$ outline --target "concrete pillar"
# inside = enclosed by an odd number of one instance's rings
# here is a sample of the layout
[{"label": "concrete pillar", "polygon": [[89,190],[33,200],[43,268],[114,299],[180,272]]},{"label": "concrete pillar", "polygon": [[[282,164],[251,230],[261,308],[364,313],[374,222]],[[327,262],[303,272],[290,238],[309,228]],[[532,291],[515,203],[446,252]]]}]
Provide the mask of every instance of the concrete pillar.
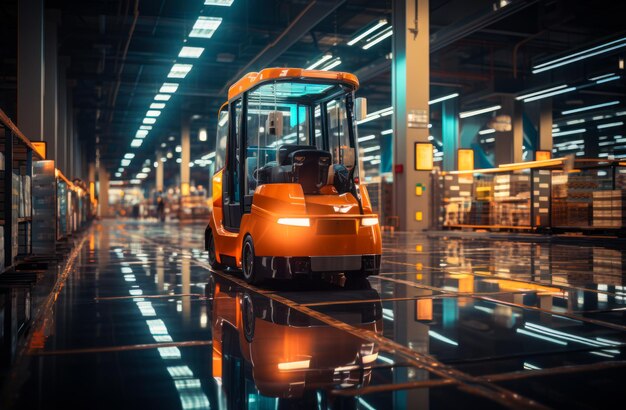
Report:
[{"label": "concrete pillar", "polygon": [[190,160],[190,133],[189,118],[183,115],[181,126],[181,170],[180,174],[181,182],[181,196],[189,195],[190,187],[190,170],[189,166]]},{"label": "concrete pillar", "polygon": [[66,159],[67,159],[67,97],[66,74],[66,59],[62,58],[59,58],[58,63],[58,84],[57,88],[58,92],[58,110],[56,152],[56,166],[69,178]]},{"label": "concrete pillar", "polygon": [[[415,171],[416,143],[428,143],[429,102],[429,1],[394,0],[392,8],[392,21],[394,29],[392,52],[393,52],[392,77],[393,127],[395,136],[394,145],[394,161],[395,167],[393,197],[395,215],[399,217],[399,230],[415,231],[427,229],[431,223],[431,203],[430,199],[431,171]],[[423,187],[418,196],[417,183]]]},{"label": "concrete pillar", "polygon": [[537,147],[538,150],[552,152],[553,145],[552,130],[553,120],[552,101],[551,97],[540,101],[539,128],[539,135]]},{"label": "concrete pillar", "polygon": [[76,170],[74,169],[75,151],[74,120],[73,97],[73,88],[69,81],[66,80],[66,167],[67,171],[64,171],[69,179],[75,178],[76,174]]},{"label": "concrete pillar", "polygon": [[109,209],[109,175],[105,168],[101,166],[98,170],[99,189],[98,206],[98,216],[101,218],[105,218],[110,216]]},{"label": "concrete pillar", "polygon": [[161,152],[157,152],[156,156],[156,160],[157,166],[155,174],[156,178],[156,180],[155,184],[157,193],[162,192],[163,192],[164,186],[164,163],[160,161],[163,154]]},{"label": "concrete pillar", "polygon": [[57,67],[58,46],[57,35],[57,25],[59,13],[55,11],[47,11],[45,21],[45,76],[44,99],[44,132],[42,136],[47,145],[47,159],[56,160],[57,120],[58,115],[57,108],[58,93],[57,92],[57,82],[58,78]]},{"label": "concrete pillar", "polygon": [[459,111],[459,98],[453,98],[442,102],[442,126],[443,158],[443,171],[449,171],[457,169],[458,163],[457,154],[460,142],[459,137],[459,121],[458,117]]},{"label": "concrete pillar", "polygon": [[495,132],[495,167],[504,164],[517,163],[522,162],[523,144],[523,102],[517,101],[512,97],[505,97],[502,102],[502,114],[511,116],[511,131]]},{"label": "concrete pillar", "polygon": [[19,0],[18,5],[18,50],[17,101],[17,125],[27,138],[37,141],[42,140],[44,128],[44,44],[44,7],[43,0]]}]

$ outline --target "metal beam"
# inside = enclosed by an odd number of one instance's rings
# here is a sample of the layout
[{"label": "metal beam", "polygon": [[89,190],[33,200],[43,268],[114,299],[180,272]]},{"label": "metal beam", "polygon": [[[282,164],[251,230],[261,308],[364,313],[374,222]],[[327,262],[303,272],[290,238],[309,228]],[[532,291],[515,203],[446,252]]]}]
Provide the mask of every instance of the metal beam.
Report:
[{"label": "metal beam", "polygon": [[245,73],[263,68],[268,66],[304,36],[312,30],[329,15],[345,2],[345,0],[332,1],[324,0],[312,0],[278,37],[269,44],[258,54],[253,58],[232,77],[220,91],[220,95],[225,95],[230,85],[240,79]]}]

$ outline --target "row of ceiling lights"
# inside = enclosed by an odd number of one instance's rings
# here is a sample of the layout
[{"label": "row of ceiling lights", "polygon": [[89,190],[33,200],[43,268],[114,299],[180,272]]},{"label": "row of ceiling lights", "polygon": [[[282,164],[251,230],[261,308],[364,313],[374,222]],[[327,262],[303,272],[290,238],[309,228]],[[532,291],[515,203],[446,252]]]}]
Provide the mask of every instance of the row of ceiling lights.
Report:
[{"label": "row of ceiling lights", "polygon": [[[167,76],[167,79],[160,88],[135,134],[135,138],[131,141],[130,148],[139,148],[154,126],[162,112],[165,108],[167,103],[178,89],[181,81],[187,76],[192,69],[194,65],[187,62],[191,59],[196,59],[200,58],[204,51],[203,47],[188,46],[184,45],[178,53],[178,59],[185,62],[176,61],[171,68]],[[222,18],[218,17],[204,16],[199,16],[193,26],[188,36],[184,41],[185,44],[189,38],[210,39],[216,31],[222,22]],[[121,177],[125,167],[129,166],[135,154],[131,153],[127,153],[121,161],[120,166],[115,175],[117,177]],[[204,6],[215,6],[230,7],[235,0],[204,0]],[[142,171],[134,181],[146,178],[148,173]],[[204,136],[206,141],[206,130],[200,137]]]},{"label": "row of ceiling lights", "polygon": [[[601,54],[626,46],[626,37],[616,40],[534,66],[533,73],[542,72]],[[354,38],[347,42],[348,47],[365,40],[362,49],[367,50],[387,38],[393,35],[392,27],[385,18],[375,21],[364,28]],[[530,102],[576,90],[576,89],[620,79],[622,77],[611,73],[591,78],[592,83],[577,87],[569,87],[565,84],[519,96],[515,98],[524,102]],[[210,38],[221,23],[221,18],[200,16],[194,25],[189,37],[203,37]],[[158,110],[164,108],[164,104],[153,103],[148,111],[144,122],[131,146],[136,147],[141,146],[141,140],[145,137],[160,114]],[[332,70],[343,62],[340,57],[333,57],[332,53],[326,53],[306,69]],[[184,78],[192,68],[192,64],[177,64],[172,67],[168,78]],[[459,118],[465,118],[496,111],[502,108],[499,104],[487,107],[459,113]],[[371,113],[365,118],[356,123],[360,124],[391,115],[393,111],[393,106]],[[199,58],[205,49],[200,47],[183,47],[178,58]],[[172,94],[166,94],[169,85],[174,93],[179,85],[175,83],[166,83],[154,99],[158,101],[168,101]],[[234,0],[206,0],[204,5],[211,5],[230,6]],[[589,110],[614,104],[620,102],[612,102],[589,107],[564,111],[563,115],[588,109]],[[429,101],[429,105],[435,103],[458,97],[458,92]],[[495,132],[492,128],[478,132],[482,135]],[[210,155],[215,156],[214,152],[203,156],[201,160]],[[205,134],[202,140],[206,140],[206,129]],[[128,162],[127,158],[122,162]]]}]

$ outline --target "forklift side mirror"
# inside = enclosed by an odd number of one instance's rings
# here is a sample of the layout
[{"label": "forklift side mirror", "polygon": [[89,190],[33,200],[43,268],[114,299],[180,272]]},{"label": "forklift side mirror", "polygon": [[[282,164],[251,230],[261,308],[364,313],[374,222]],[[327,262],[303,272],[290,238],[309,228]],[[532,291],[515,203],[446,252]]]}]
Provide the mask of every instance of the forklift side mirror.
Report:
[{"label": "forklift side mirror", "polygon": [[357,121],[359,121],[363,119],[367,116],[367,99],[363,97],[358,97],[355,101],[355,117]]},{"label": "forklift side mirror", "polygon": [[283,112],[279,111],[269,111],[266,126],[269,135],[272,135],[278,137],[282,137],[283,129]]}]

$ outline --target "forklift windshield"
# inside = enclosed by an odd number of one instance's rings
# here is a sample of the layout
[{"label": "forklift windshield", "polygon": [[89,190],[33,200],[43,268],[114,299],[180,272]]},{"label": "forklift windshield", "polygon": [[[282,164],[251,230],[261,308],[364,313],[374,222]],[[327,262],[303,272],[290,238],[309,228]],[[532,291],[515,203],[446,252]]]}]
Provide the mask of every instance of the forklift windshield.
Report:
[{"label": "forklift windshield", "polygon": [[[236,144],[240,146],[235,160],[242,168],[243,195],[252,195],[257,187],[264,184],[297,182],[301,184],[305,194],[318,194],[325,185],[333,186],[338,193],[348,192],[357,173],[356,135],[353,114],[353,90],[343,83],[324,83],[302,80],[262,83],[230,103],[230,116],[236,123],[231,125],[230,132],[237,135]],[[218,151],[224,145],[225,133],[218,130]]]}]

